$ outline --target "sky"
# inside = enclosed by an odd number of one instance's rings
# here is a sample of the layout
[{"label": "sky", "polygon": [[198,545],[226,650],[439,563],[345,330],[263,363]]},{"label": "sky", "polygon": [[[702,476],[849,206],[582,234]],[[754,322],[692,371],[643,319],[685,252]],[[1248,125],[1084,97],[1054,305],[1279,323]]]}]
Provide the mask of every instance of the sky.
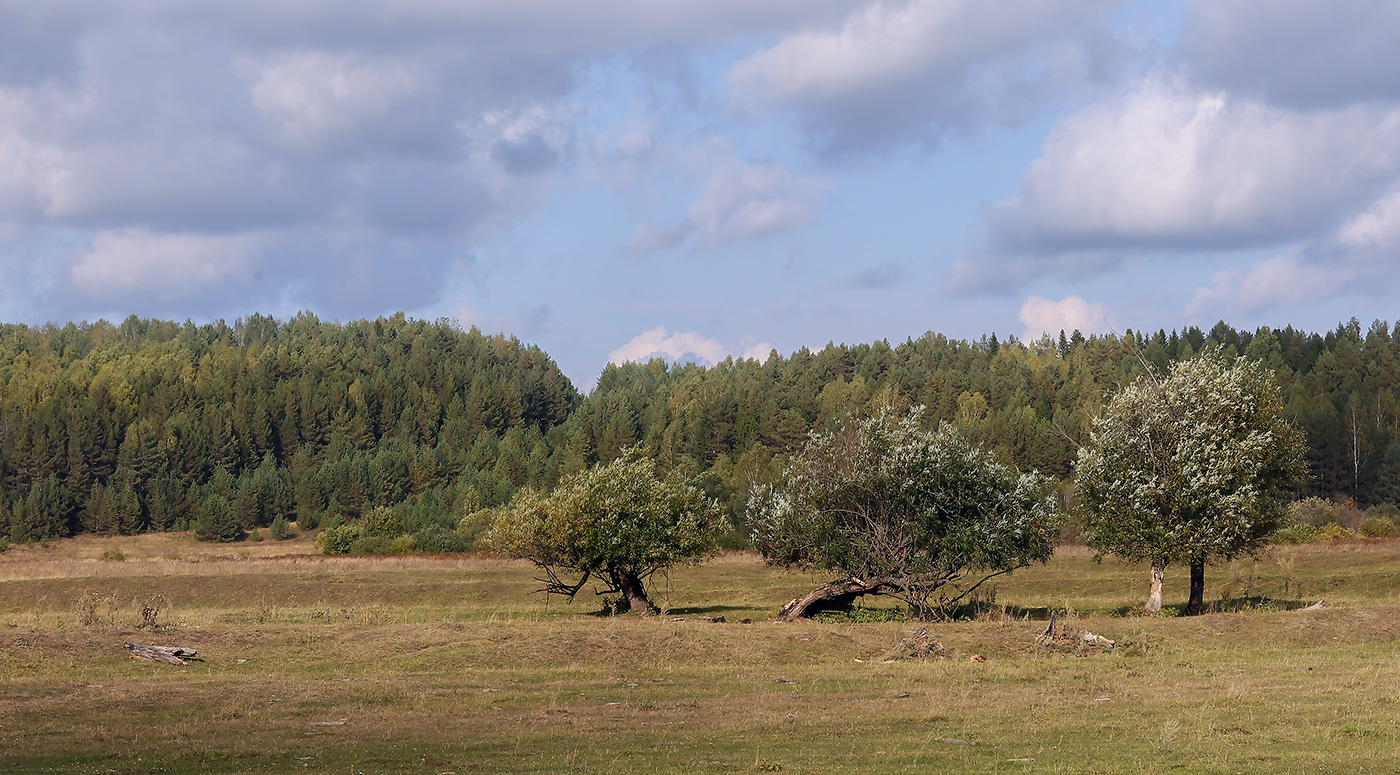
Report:
[{"label": "sky", "polygon": [[882,339],[897,343],[931,330],[959,339],[1208,326],[1334,328],[1340,321],[1400,318],[1400,4],[1389,0],[595,0],[585,3],[556,0],[0,0],[0,321],[34,323],[153,317],[201,322],[309,310],[328,321],[404,313],[512,335],[545,349],[584,391],[607,363],[656,357],[701,363]]}]

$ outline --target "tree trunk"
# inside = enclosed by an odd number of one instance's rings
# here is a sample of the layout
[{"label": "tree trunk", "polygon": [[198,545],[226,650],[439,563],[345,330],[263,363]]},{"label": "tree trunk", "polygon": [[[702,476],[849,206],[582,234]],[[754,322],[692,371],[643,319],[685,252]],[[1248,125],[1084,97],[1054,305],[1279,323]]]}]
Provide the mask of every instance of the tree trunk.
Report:
[{"label": "tree trunk", "polygon": [[608,569],[608,575],[613,585],[621,594],[618,606],[619,613],[635,613],[643,615],[649,614],[651,610],[651,604],[645,590],[643,582],[636,572],[630,568],[616,566]]},{"label": "tree trunk", "polygon": [[1204,598],[1204,579],[1205,557],[1192,558],[1190,569],[1190,596],[1185,612],[1186,616],[1193,616],[1205,613]]},{"label": "tree trunk", "polygon": [[1144,612],[1148,615],[1154,615],[1161,611],[1162,605],[1162,589],[1167,563],[1162,559],[1154,559],[1151,564],[1151,585],[1148,599],[1144,607]]},{"label": "tree trunk", "polygon": [[777,618],[781,621],[793,621],[803,618],[808,618],[823,611],[840,610],[851,610],[856,598],[869,594],[892,594],[903,591],[903,587],[887,579],[864,581],[855,577],[832,582],[792,600],[781,608]]}]

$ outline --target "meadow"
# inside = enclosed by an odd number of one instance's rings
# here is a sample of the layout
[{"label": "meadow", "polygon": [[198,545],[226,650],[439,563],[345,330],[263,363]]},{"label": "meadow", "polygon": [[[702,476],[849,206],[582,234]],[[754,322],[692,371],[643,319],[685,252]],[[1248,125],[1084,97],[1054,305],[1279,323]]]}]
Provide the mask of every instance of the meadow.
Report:
[{"label": "meadow", "polygon": [[[1134,615],[1146,592],[1147,569],[1064,547],[1049,564],[997,579],[969,619],[928,625],[940,648],[914,658],[888,658],[920,623],[887,619],[877,607],[863,621],[772,623],[777,607],[822,579],[771,570],[750,554],[730,553],[698,567],[676,569],[658,587],[661,616],[607,618],[590,592],[570,604],[538,595],[529,565],[470,555],[319,556],[310,537],[211,546],[179,533],[116,538],[85,536],[0,553],[0,773],[471,773],[480,772],[1091,773],[1394,772],[1400,769],[1400,540],[1278,547],[1257,558],[1209,566],[1206,594],[1218,612],[1194,618]],[[127,642],[195,647],[199,657],[184,666],[130,659]],[[1186,603],[1186,569],[1172,568],[1164,595],[1169,608]],[[1052,609],[1066,637],[1037,644]],[[1114,640],[1112,648],[1083,644],[1083,630]],[[1300,610],[1323,597],[1322,610]]]}]

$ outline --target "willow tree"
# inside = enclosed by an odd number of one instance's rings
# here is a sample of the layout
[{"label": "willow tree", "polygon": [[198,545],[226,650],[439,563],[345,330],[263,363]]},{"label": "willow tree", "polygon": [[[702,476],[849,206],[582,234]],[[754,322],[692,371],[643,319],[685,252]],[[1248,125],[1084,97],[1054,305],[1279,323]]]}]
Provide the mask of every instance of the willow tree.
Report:
[{"label": "willow tree", "polygon": [[1088,444],[1080,449],[1075,472],[1075,485],[1086,542],[1098,551],[1151,564],[1151,586],[1145,610],[1153,614],[1161,609],[1161,586],[1169,563],[1186,563],[1191,570],[1188,616],[1204,612],[1204,567],[1209,558],[1229,559],[1260,549],[1277,525],[1286,489],[1301,482],[1305,475],[1302,434],[1285,418],[1282,392],[1269,369],[1244,358],[1229,359],[1213,348],[1192,360],[1176,363],[1166,378],[1150,370],[1115,395],[1095,423]]},{"label": "willow tree", "polygon": [[849,418],[833,432],[813,435],[792,460],[781,483],[756,489],[747,507],[754,545],[771,564],[837,574],[841,577],[791,601],[778,612],[781,619],[793,620],[824,610],[848,608],[863,595],[887,595],[906,602],[920,618],[929,618],[962,600],[987,579],[1050,558],[1058,535],[1059,521],[1055,498],[1039,474],[1017,472],[946,424],[934,432],[923,427],[921,406],[901,416],[887,407],[865,420]]},{"label": "willow tree", "polygon": [[718,552],[718,539],[730,528],[720,506],[678,475],[659,477],[652,461],[634,447],[614,461],[565,478],[551,493],[530,489],[521,490],[507,507],[498,510],[487,536],[487,545],[506,556],[529,560],[544,572],[544,592],[572,598],[594,578],[604,586],[597,594],[618,594],[617,611],[646,613],[653,607],[646,586],[654,574],[674,566],[698,562]]}]

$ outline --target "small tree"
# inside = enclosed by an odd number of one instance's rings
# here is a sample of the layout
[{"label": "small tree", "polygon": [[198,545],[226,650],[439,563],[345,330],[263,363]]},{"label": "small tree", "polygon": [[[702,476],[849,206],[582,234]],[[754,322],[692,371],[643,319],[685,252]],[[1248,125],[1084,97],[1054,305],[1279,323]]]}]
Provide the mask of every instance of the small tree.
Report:
[{"label": "small tree", "polygon": [[1151,588],[1145,610],[1151,614],[1161,609],[1161,587],[1167,565],[1185,561],[1192,571],[1187,615],[1203,613],[1204,567],[1208,557],[1230,558],[1259,549],[1277,525],[1285,488],[1304,478],[1302,435],[1284,418],[1282,393],[1267,368],[1243,358],[1231,360],[1208,348],[1198,358],[1177,363],[1166,379],[1150,371],[1115,395],[1095,423],[1088,444],[1080,449],[1074,477],[1086,542],[1093,548],[1128,559],[1151,561]]},{"label": "small tree", "polygon": [[201,541],[229,543],[243,537],[244,532],[231,504],[221,495],[214,493],[207,497],[201,505],[199,516],[193,526],[196,539]]},{"label": "small tree", "polygon": [[780,610],[779,617],[788,621],[824,610],[849,608],[858,596],[889,595],[904,601],[923,619],[962,600],[987,579],[1050,558],[1058,535],[1058,511],[1044,479],[1035,473],[1022,474],[994,460],[992,453],[971,443],[947,423],[934,433],[923,428],[921,406],[898,418],[888,407],[865,421],[850,418],[834,432],[814,435],[792,459],[781,485],[756,489],[747,506],[754,545],[773,565],[839,573],[843,577],[791,601]]},{"label": "small tree", "polygon": [[[547,493],[526,489],[517,494],[509,506],[498,511],[487,536],[488,546],[507,556],[529,560],[544,571],[545,593],[565,595],[570,600],[594,577],[607,586],[597,594],[620,593],[617,610],[647,613],[652,606],[645,586],[655,573],[680,564],[696,563],[717,553],[719,537],[729,528],[720,506],[677,475],[663,479],[656,474],[653,462],[634,447],[617,460],[565,478],[554,491]],[[578,575],[569,581],[559,574]]]}]

